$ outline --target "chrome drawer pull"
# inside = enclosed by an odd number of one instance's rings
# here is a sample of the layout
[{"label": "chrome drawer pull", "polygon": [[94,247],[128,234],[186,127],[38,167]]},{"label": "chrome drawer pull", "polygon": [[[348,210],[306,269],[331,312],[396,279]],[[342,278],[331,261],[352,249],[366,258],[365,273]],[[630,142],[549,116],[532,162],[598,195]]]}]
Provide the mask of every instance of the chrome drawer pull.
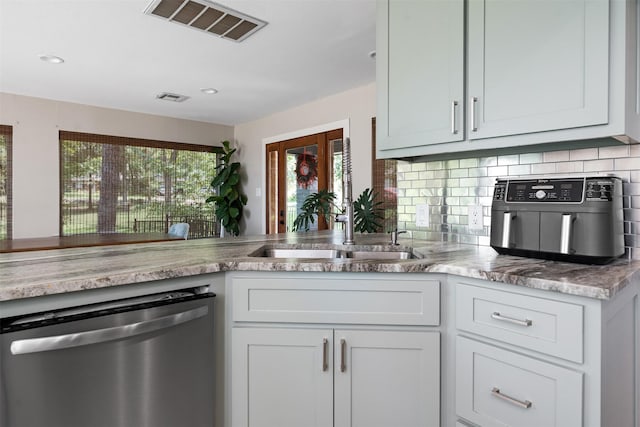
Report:
[{"label": "chrome drawer pull", "polygon": [[532,325],[532,320],[528,319],[522,320],[504,316],[502,315],[498,312],[493,312],[491,316],[492,318],[496,320],[503,321],[515,324],[522,326],[528,327]]},{"label": "chrome drawer pull", "polygon": [[327,354],[328,340],[327,338],[323,338],[322,349],[322,370],[323,372],[327,370],[328,370],[328,361]]},{"label": "chrome drawer pull", "polygon": [[532,402],[527,400],[523,401],[513,398],[505,394],[501,393],[499,388],[494,387],[491,392],[493,396],[497,397],[515,405],[525,409],[529,409],[532,405]]},{"label": "chrome drawer pull", "polygon": [[340,340],[341,351],[340,372],[345,372],[346,370],[346,341],[343,337]]}]

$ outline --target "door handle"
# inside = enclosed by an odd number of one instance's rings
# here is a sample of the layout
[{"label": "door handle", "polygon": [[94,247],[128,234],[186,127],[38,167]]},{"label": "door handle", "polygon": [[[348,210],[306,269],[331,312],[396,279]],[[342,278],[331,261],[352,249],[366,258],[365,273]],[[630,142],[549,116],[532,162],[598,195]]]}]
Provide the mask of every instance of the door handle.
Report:
[{"label": "door handle", "polygon": [[346,341],[343,337],[340,340],[341,351],[340,352],[341,356],[340,365],[340,372],[345,372],[346,370]]},{"label": "door handle", "polygon": [[510,248],[511,234],[511,222],[516,216],[509,212],[504,212],[503,217],[502,243],[502,247],[506,248]]},{"label": "door handle", "polygon": [[471,97],[470,102],[470,108],[471,126],[471,130],[475,133],[478,129],[477,125],[476,110],[476,105],[478,101],[478,97]]},{"label": "door handle", "polygon": [[279,213],[280,216],[283,217],[284,217],[284,210],[280,210]]},{"label": "door handle", "polygon": [[571,214],[563,214],[562,217],[561,227],[560,244],[560,253],[565,254],[570,254],[570,244],[572,232],[572,224],[575,217]]},{"label": "door handle", "polygon": [[457,126],[457,119],[456,121],[457,115],[457,111],[458,101],[453,100],[451,104],[451,132],[452,134],[456,134],[458,133]]},{"label": "door handle", "polygon": [[10,351],[14,355],[33,353],[69,348],[105,342],[134,336],[169,328],[207,315],[209,311],[207,305],[197,308],[167,316],[160,317],[155,319],[114,327],[93,330],[69,334],[27,339],[13,341],[10,347]]},{"label": "door handle", "polygon": [[328,370],[328,340],[327,338],[323,338],[322,347],[322,370],[323,372]]}]

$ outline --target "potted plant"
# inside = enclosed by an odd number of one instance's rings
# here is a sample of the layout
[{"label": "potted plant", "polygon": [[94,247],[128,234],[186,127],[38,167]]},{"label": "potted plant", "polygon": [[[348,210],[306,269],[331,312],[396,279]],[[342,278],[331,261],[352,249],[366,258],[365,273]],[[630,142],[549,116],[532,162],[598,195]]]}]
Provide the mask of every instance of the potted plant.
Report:
[{"label": "potted plant", "polygon": [[[335,193],[325,190],[321,190],[316,193],[310,194],[304,201],[300,212],[294,221],[293,231],[308,231],[310,227],[315,221],[315,217],[323,215],[328,222],[333,210],[336,211],[342,211],[334,202],[336,198]],[[354,207],[354,231],[371,233],[376,232],[382,227],[378,221],[382,219],[381,210],[380,206],[382,202],[375,202],[376,193],[375,195],[371,189],[366,188],[353,203]]]},{"label": "potted plant", "polygon": [[243,208],[247,203],[247,196],[241,193],[240,184],[240,170],[241,166],[239,162],[232,162],[231,157],[236,152],[235,148],[230,148],[230,142],[226,140],[222,142],[223,146],[223,150],[220,160],[220,164],[216,166],[216,175],[211,183],[215,194],[207,198],[206,202],[214,202],[216,218],[220,221],[222,226],[226,232],[234,236],[239,235],[239,225],[243,212]]}]

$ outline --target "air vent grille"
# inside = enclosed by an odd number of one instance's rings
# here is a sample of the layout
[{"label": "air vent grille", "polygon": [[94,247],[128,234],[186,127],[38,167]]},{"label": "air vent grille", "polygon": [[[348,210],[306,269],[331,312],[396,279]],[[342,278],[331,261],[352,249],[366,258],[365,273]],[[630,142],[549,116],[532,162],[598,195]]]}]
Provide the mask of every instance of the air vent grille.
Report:
[{"label": "air vent grille", "polygon": [[219,36],[226,39],[239,42],[244,40],[266,25],[267,23],[218,4],[204,0],[197,1],[193,0],[153,0],[145,9],[144,13],[184,25]]},{"label": "air vent grille", "polygon": [[187,96],[177,94],[173,93],[164,92],[157,95],[156,96],[157,99],[175,102],[182,102],[190,98]]}]

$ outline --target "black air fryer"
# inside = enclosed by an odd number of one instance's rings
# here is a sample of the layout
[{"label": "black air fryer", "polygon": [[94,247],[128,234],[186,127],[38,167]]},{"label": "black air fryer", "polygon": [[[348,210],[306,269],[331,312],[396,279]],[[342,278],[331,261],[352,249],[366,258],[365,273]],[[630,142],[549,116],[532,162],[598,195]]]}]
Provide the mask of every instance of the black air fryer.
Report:
[{"label": "black air fryer", "polygon": [[605,264],[624,254],[624,236],[622,190],[622,180],[613,176],[589,177],[510,179],[497,179],[494,191],[491,216],[491,245],[498,253],[502,254],[595,264]]}]

